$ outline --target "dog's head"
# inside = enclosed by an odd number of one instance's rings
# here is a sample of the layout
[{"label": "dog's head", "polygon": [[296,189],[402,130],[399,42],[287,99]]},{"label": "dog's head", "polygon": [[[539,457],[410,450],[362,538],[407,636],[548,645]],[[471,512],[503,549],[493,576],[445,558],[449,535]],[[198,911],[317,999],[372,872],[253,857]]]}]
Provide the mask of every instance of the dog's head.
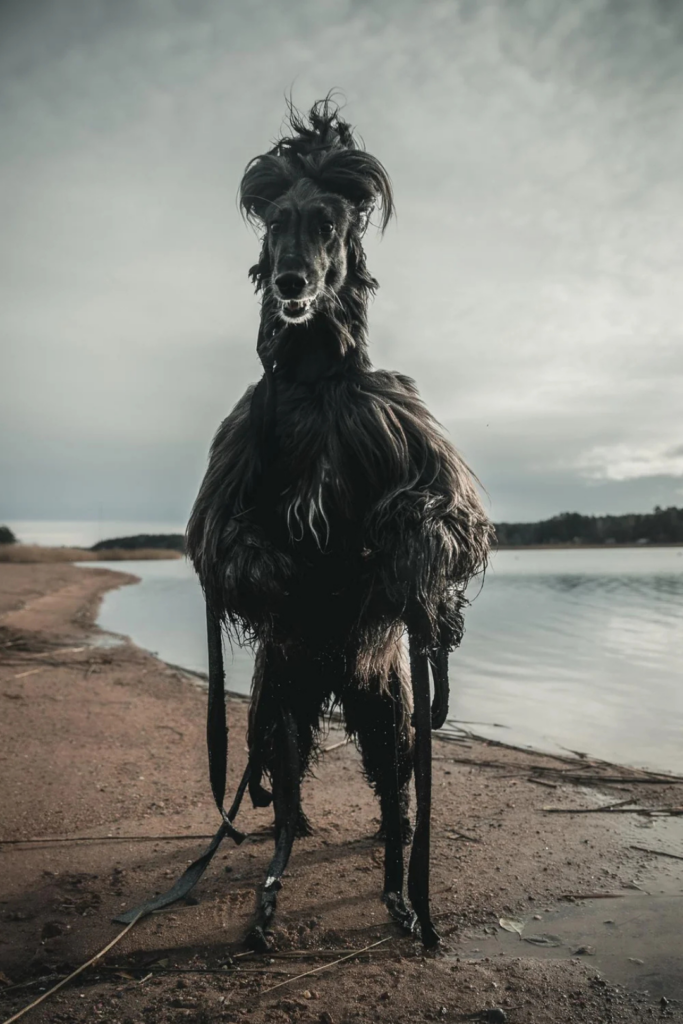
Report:
[{"label": "dog's head", "polygon": [[292,134],[281,138],[269,152],[249,162],[240,186],[240,202],[247,216],[265,229],[259,262],[249,272],[258,289],[263,288],[267,306],[280,321],[292,326],[306,324],[320,312],[334,317],[344,306],[345,289],[371,291],[378,286],[366,269],[361,240],[374,210],[380,210],[379,226],[383,231],[394,209],[390,179],[381,162],[358,147],[350,126],[339,118],[336,106],[328,99],[316,103],[306,119],[290,106],[289,123]]}]

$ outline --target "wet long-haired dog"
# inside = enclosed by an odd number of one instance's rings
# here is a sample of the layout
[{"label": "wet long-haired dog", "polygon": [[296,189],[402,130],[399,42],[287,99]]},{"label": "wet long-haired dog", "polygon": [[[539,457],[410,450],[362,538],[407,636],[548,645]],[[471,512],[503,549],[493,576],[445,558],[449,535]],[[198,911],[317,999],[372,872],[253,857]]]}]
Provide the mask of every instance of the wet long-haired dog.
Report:
[{"label": "wet long-haired dog", "polygon": [[[219,429],[211,449],[209,465],[188,525],[187,546],[205,593],[214,648],[220,624],[257,647],[249,730],[249,794],[261,807],[272,800],[262,776],[271,779],[277,845],[259,901],[250,943],[265,949],[278,891],[296,834],[307,830],[299,788],[313,756],[323,714],[337,704],[361,752],[365,773],[378,795],[386,847],[384,900],[391,914],[410,931],[419,923],[425,945],[438,942],[428,907],[431,726],[443,724],[447,708],[447,654],[461,642],[465,585],[485,567],[491,529],[466,466],[420,400],[413,382],[405,376],[371,368],[367,345],[367,306],[378,285],[367,269],[362,240],[374,210],[383,230],[393,213],[392,187],[384,165],[357,145],[351,129],[328,99],[314,105],[307,118],[289,108],[289,133],[247,166],[239,193],[244,212],[264,231],[259,261],[249,273],[262,297],[258,350],[265,372],[259,384],[249,389]],[[404,897],[403,844],[409,840],[408,786],[415,767],[417,815],[408,882],[409,906]],[[429,663],[435,683],[435,700],[430,710]]]}]

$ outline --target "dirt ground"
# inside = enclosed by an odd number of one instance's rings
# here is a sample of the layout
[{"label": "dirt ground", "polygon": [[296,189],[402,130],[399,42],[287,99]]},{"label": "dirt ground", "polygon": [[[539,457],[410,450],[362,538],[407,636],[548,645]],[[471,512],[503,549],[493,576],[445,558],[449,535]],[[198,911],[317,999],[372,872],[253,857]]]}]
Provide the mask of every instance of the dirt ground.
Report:
[{"label": "dirt ground", "polygon": [[[505,928],[546,935],[545,921],[561,906],[581,906],[588,896],[606,895],[605,908],[633,890],[633,879],[653,862],[652,855],[635,850],[622,813],[579,813],[621,801],[674,810],[683,808],[683,785],[597,762],[521,751],[470,738],[435,741],[432,903],[444,949],[426,956],[418,942],[399,933],[381,904],[382,848],[373,837],[378,824],[376,803],[361,774],[357,753],[333,727],[314,775],[304,786],[305,807],[315,835],[297,842],[279,902],[275,953],[247,955],[242,942],[272,848],[270,811],[244,808],[238,821],[253,837],[238,848],[226,841],[190,900],[139,922],[101,961],[25,1016],[28,1022],[153,1022],[396,1022],[479,1020],[493,1022],[639,1022],[657,1018],[683,1021],[683,1008],[675,999],[616,985],[597,971],[590,945],[564,948],[551,960]],[[0,573],[0,1020],[7,1019],[110,942],[122,929],[111,918],[172,883],[219,825],[208,784],[204,736],[205,695],[196,681],[125,641],[114,647],[93,625],[101,595],[111,587],[135,581],[125,574],[60,564],[2,564]],[[231,786],[244,766],[246,704],[234,699],[229,706]],[[34,842],[45,837],[69,839],[63,843]],[[547,813],[547,806],[577,813]],[[477,953],[478,937],[489,945]]]}]

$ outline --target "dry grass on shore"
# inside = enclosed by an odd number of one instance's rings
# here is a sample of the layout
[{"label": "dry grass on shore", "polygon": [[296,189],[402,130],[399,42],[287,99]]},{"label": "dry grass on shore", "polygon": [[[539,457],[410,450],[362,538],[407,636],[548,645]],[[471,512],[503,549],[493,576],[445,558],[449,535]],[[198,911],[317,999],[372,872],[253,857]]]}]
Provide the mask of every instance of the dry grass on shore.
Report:
[{"label": "dry grass on shore", "polygon": [[156,549],[152,548],[130,549],[119,548],[106,550],[94,551],[87,549],[18,544],[1,544],[0,549],[0,563],[25,563],[107,561],[154,560],[176,559],[184,557],[180,552],[170,549]]}]

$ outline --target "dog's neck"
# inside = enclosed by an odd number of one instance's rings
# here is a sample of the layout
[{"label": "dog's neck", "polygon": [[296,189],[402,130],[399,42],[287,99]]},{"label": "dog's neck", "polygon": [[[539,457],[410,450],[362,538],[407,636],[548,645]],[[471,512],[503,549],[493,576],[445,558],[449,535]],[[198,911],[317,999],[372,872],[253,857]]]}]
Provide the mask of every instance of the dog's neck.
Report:
[{"label": "dog's neck", "polygon": [[291,324],[283,322],[277,305],[267,291],[264,295],[259,336],[258,351],[264,366],[275,371],[278,377],[289,382],[310,383],[349,372],[366,370],[371,366],[367,350],[367,312],[368,292],[364,287],[343,287],[339,294],[339,306],[332,309],[318,309],[307,323]]}]

